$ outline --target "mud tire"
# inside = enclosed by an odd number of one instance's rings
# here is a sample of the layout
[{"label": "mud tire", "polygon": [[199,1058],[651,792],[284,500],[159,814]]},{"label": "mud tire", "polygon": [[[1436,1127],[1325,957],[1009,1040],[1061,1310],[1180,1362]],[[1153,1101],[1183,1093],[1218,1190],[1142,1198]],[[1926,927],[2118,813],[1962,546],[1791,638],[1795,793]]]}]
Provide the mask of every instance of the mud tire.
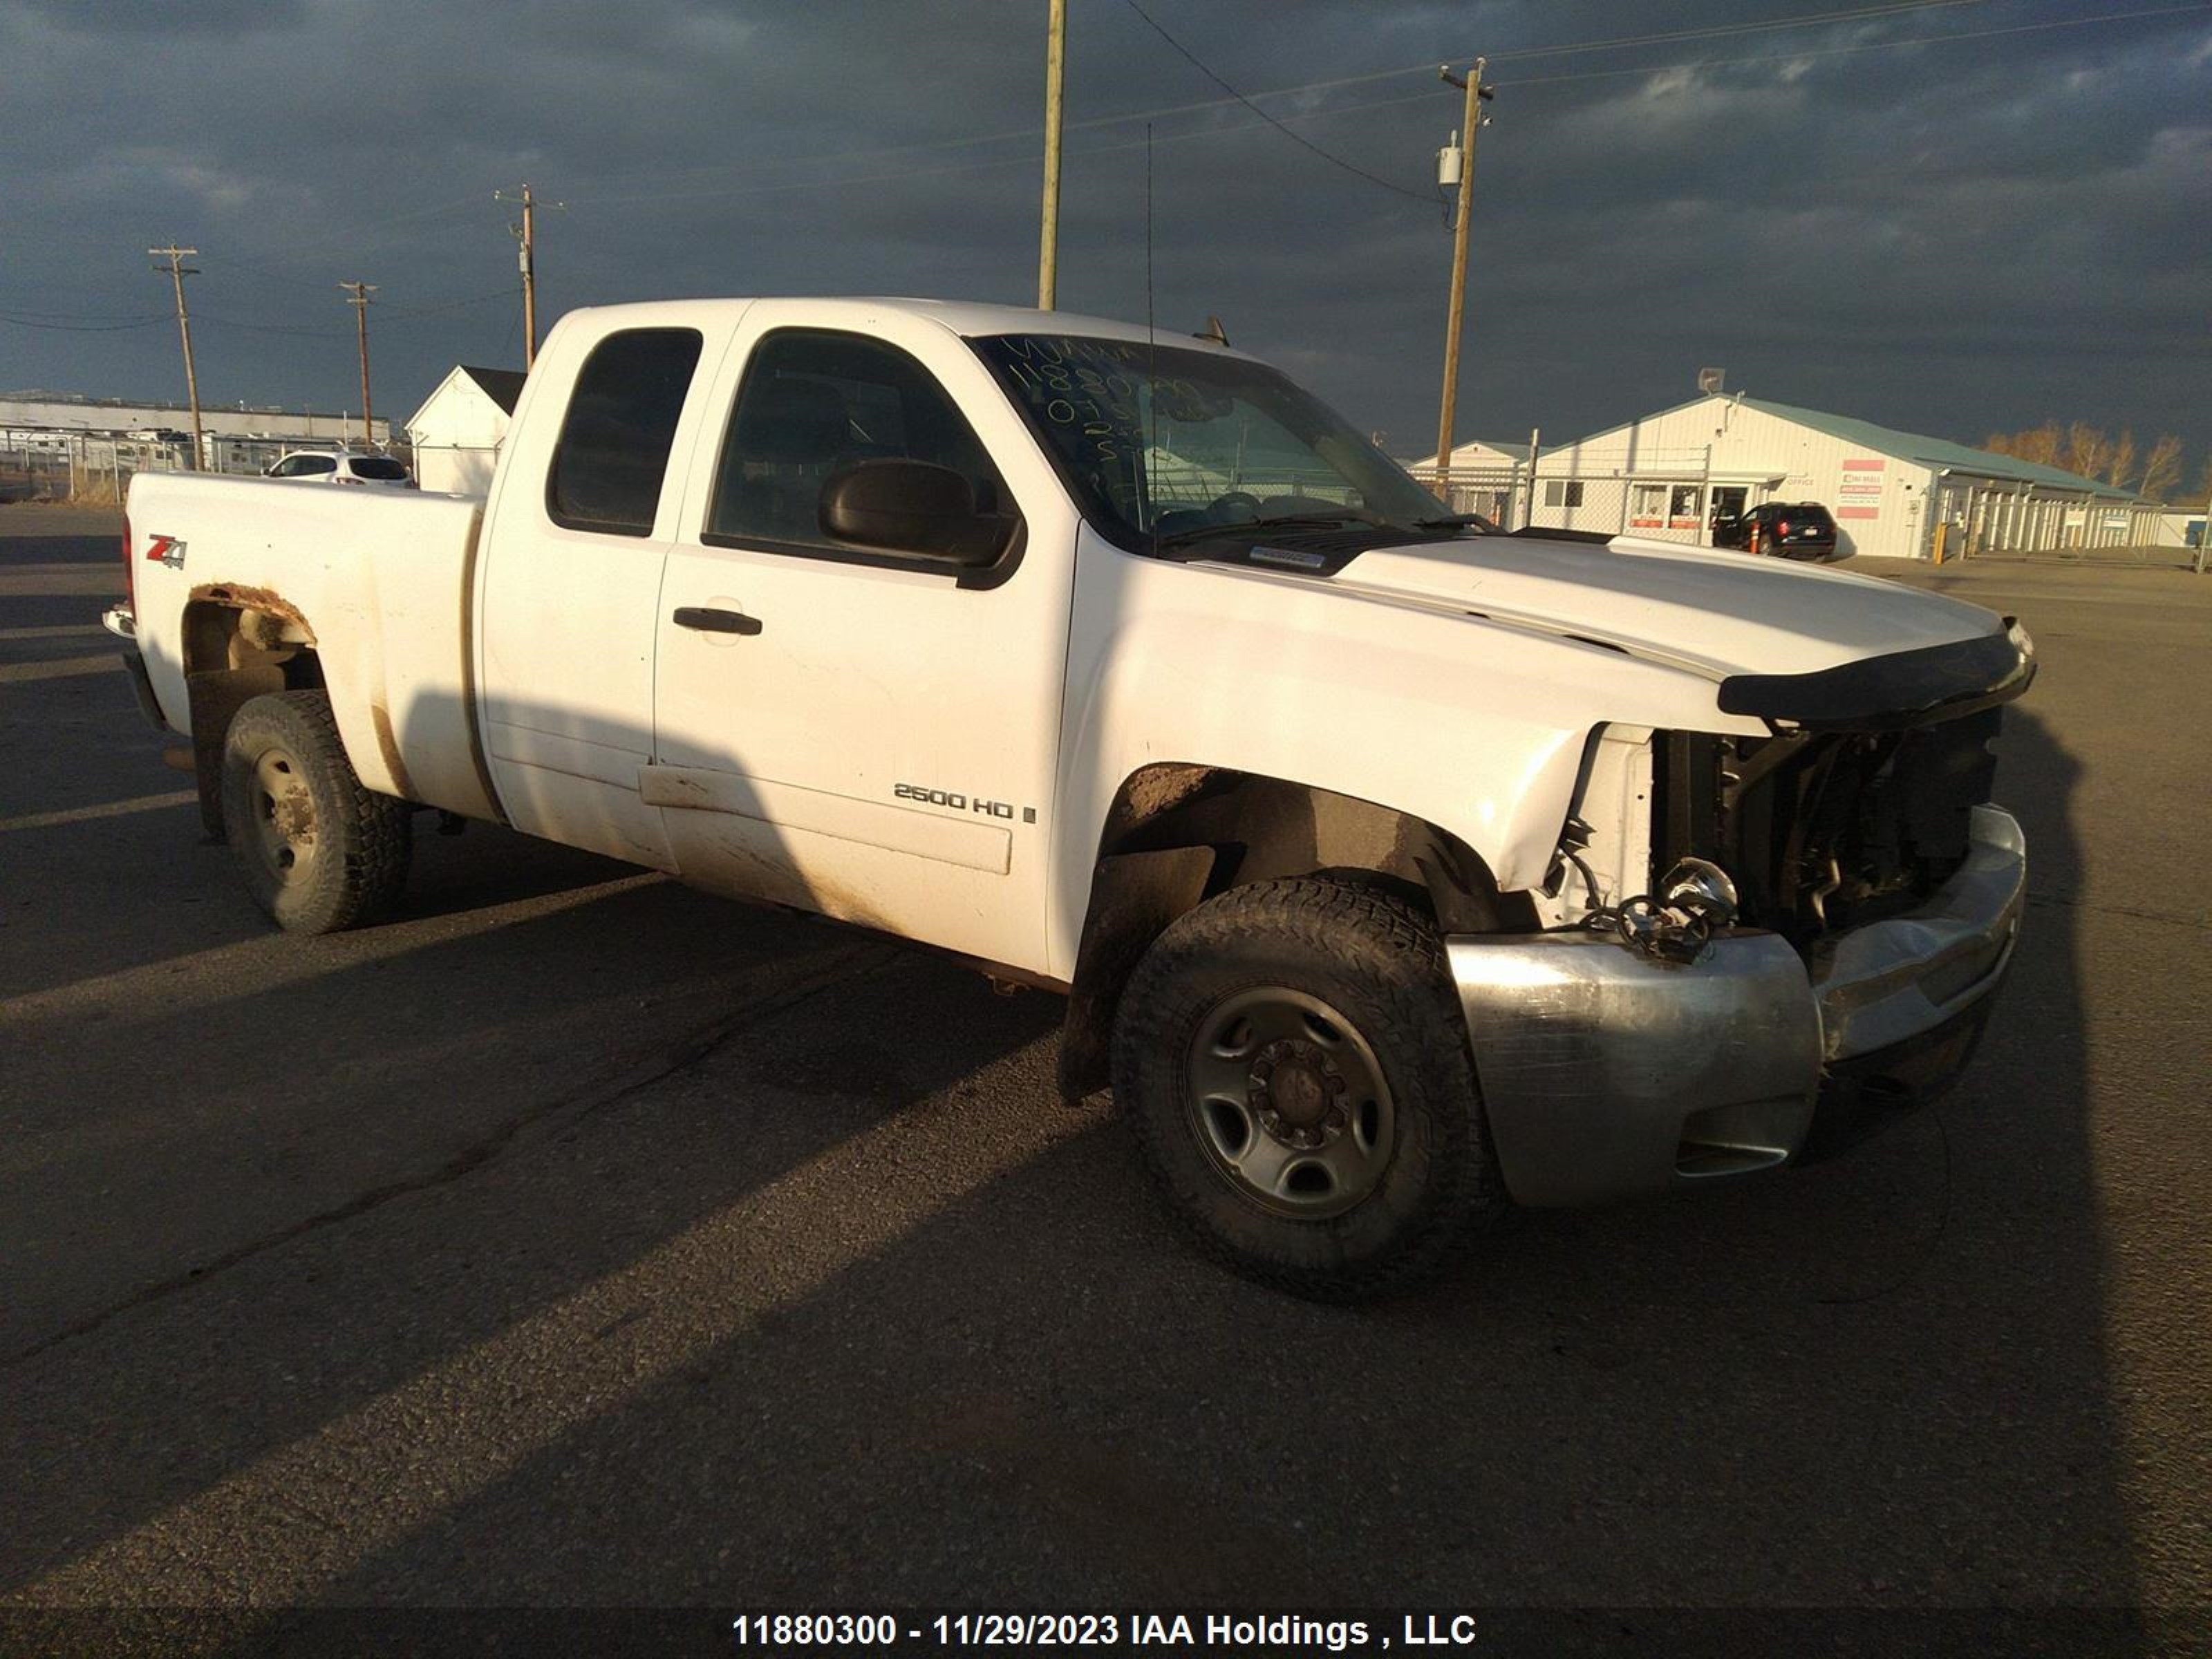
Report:
[{"label": "mud tire", "polygon": [[325,934],[368,924],[390,913],[402,892],[411,852],[410,805],[364,787],[346,755],[326,694],[317,690],[264,694],[245,702],[228,727],[222,756],[222,796],[227,836],[254,901],[286,932]]}]

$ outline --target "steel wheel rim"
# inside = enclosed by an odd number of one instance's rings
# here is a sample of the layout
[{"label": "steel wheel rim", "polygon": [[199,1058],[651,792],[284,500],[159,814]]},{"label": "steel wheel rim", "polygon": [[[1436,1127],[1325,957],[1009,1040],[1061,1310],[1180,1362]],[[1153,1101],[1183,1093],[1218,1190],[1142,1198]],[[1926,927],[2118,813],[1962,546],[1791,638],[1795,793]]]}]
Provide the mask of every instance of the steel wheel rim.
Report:
[{"label": "steel wheel rim", "polygon": [[1344,1014],[1316,997],[1282,986],[1249,988],[1218,1000],[1200,1017],[1185,1055],[1183,1091],[1188,1125],[1211,1166],[1240,1196],[1273,1214],[1315,1221],[1346,1213],[1374,1193],[1388,1168],[1395,1146],[1395,1109],[1387,1081],[1369,1043]]},{"label": "steel wheel rim", "polygon": [[317,854],[318,827],[313,797],[296,758],[283,748],[271,746],[258,757],[254,764],[251,797],[251,832],[263,864],[281,885],[305,878]]}]

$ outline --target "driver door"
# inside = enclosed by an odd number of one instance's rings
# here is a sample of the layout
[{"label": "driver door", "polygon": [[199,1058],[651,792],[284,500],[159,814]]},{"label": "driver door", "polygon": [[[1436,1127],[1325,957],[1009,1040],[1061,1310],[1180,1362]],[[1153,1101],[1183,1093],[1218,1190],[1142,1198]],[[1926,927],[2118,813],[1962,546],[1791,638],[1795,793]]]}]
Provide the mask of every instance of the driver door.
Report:
[{"label": "driver door", "polygon": [[[975,356],[951,332],[894,313],[872,318],[866,333],[807,325],[821,308],[763,301],[747,314],[713,405],[727,413],[702,440],[692,471],[697,483],[665,569],[658,625],[655,758],[643,777],[647,801],[659,805],[678,872],[698,885],[799,906],[997,963],[1042,970],[1049,813],[1072,584],[1072,514],[1042,547],[1019,494],[1052,514],[1061,504],[1036,488],[1043,466]],[[1016,521],[1010,544],[993,568],[969,571],[841,543],[821,527],[822,486],[855,462],[901,456],[954,468]],[[988,444],[967,410],[1004,421]]]}]

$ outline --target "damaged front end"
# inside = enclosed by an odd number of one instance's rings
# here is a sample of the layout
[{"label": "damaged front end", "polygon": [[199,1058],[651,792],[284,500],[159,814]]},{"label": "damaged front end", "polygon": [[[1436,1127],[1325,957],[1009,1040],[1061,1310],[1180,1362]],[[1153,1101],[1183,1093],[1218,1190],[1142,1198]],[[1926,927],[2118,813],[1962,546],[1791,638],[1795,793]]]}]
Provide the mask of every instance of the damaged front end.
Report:
[{"label": "damaged front end", "polygon": [[1576,1205],[1782,1165],[1844,1137],[1838,1125],[1940,1091],[1969,1059],[2012,955],[2025,890],[2025,841],[2011,816],[1988,804],[2001,704],[2024,691],[2034,669],[2025,633],[2013,624],[1995,639],[1879,659],[1823,673],[1724,682],[1723,712],[1759,716],[1769,728],[1761,737],[1612,730],[1601,734],[1553,874],[1559,926],[1544,934],[1447,940],[1494,1142],[1509,1189],[1526,1205]]}]

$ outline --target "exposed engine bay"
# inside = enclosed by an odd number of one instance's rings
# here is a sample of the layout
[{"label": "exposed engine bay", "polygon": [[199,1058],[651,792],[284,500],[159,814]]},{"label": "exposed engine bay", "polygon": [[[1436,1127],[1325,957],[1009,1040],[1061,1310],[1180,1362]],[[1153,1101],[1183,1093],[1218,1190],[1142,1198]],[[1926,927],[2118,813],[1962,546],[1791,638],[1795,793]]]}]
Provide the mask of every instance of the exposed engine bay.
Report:
[{"label": "exposed engine bay", "polygon": [[2002,708],[1991,708],[1954,720],[1884,732],[1790,732],[1758,738],[1665,732],[1656,737],[1652,869],[1664,872],[1683,858],[1708,859],[1729,874],[1738,892],[1738,923],[1778,932],[1802,952],[1826,933],[1908,910],[1931,896],[1966,857],[1971,809],[1990,799]]}]

